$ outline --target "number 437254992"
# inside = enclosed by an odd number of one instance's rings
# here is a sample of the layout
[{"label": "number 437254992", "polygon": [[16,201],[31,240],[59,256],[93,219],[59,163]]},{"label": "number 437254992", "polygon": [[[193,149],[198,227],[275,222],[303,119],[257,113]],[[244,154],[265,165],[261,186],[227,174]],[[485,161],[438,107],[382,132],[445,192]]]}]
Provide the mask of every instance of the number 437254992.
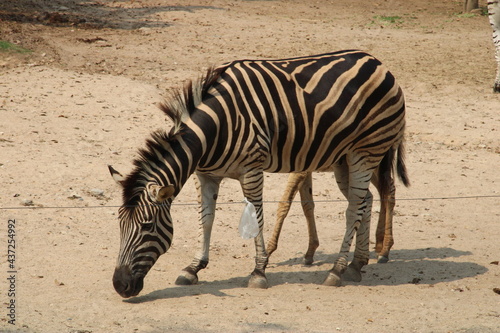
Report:
[{"label": "number 437254992", "polygon": [[7,260],[9,264],[9,268],[11,269],[15,269],[16,253],[16,237],[15,220],[13,219],[9,219],[8,222],[8,254],[7,252],[8,257]]}]

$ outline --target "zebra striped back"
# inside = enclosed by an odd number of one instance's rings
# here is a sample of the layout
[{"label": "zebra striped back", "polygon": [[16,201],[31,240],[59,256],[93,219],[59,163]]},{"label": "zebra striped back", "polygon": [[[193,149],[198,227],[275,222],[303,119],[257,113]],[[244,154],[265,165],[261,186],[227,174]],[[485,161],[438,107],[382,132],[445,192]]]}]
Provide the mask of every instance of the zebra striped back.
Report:
[{"label": "zebra striped back", "polygon": [[[197,272],[208,264],[208,250],[219,185],[223,177],[239,179],[245,197],[255,205],[260,232],[256,239],[256,266],[248,285],[258,287],[267,287],[265,272],[267,257],[262,232],[264,223],[262,206],[263,172],[333,171],[344,183],[338,185],[349,200],[349,206],[346,213],[348,224],[341,253],[332,273],[339,278],[346,269],[346,259],[354,234],[358,234],[354,261],[357,272],[368,260],[369,215],[372,198],[367,188],[373,173],[383,159],[391,166],[397,151],[402,152],[405,121],[405,107],[403,93],[392,75],[377,59],[361,51],[350,50],[313,56],[275,60],[239,60],[208,71],[205,77],[187,85],[182,93],[175,94],[160,107],[174,122],[174,128],[169,132],[155,132],[151,137],[135,162],[135,169],[124,181],[124,206],[120,215],[122,240],[114,281],[115,289],[126,298],[141,291],[143,278],[159,256],[169,248],[173,231],[169,205],[192,173],[196,171],[201,206],[200,249],[190,265],[186,267],[176,283],[191,284],[197,281]],[[325,284],[338,284],[337,278]],[[153,228],[143,228],[151,223]]]},{"label": "zebra striped back", "polygon": [[[218,69],[221,73],[217,82],[209,91],[210,96],[199,108],[210,113],[218,134],[216,145],[201,158],[197,171],[223,175],[234,172],[241,173],[241,164],[232,161],[251,160],[266,172],[282,172],[326,170],[350,149],[360,149],[383,131],[392,131],[400,136],[404,121],[404,99],[401,89],[395,83],[394,78],[379,61],[365,53],[357,51],[346,51],[315,56],[272,61],[267,60],[248,60],[236,61]],[[199,121],[193,120],[199,128],[207,128],[202,117]],[[393,127],[392,121],[398,118],[402,120],[397,127]],[[387,150],[391,143],[387,143],[381,150]]]}]

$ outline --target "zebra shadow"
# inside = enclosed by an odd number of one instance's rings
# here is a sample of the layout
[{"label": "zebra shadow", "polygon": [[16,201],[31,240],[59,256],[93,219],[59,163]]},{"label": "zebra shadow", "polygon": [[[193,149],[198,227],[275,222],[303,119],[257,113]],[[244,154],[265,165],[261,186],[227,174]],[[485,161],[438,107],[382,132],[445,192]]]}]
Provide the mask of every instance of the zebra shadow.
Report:
[{"label": "zebra shadow", "polygon": [[245,288],[248,282],[248,276],[242,276],[240,277],[235,277],[223,280],[204,281],[200,280],[197,285],[185,286],[174,286],[159,290],[156,290],[147,294],[123,300],[124,302],[131,303],[146,303],[152,301],[163,299],[171,299],[196,296],[209,294],[220,297],[235,297],[224,292],[223,290],[227,290],[239,288]]},{"label": "zebra shadow", "polygon": [[[344,286],[354,285],[367,286],[391,286],[410,284],[426,284],[431,285],[444,282],[451,282],[483,274],[488,271],[487,267],[471,262],[446,260],[471,255],[470,251],[463,251],[450,248],[425,248],[427,249],[401,250],[391,251],[391,262],[384,264],[377,264],[375,260],[371,260],[369,264],[363,268],[363,280],[359,282],[343,281]],[[294,258],[278,263],[271,262],[266,272],[270,288],[277,286],[289,284],[314,285],[321,285],[333,263],[335,256],[318,251],[315,256],[316,261],[311,267],[301,265],[302,258]],[[227,294],[224,290],[246,288],[249,276],[241,276],[222,280],[200,281],[198,285],[188,286],[176,286],[154,291],[147,294],[132,298],[123,301],[130,303],[145,303],[161,299],[171,299],[209,294],[220,297],[237,297]]]},{"label": "zebra shadow", "polygon": [[[391,260],[385,264],[376,264],[376,254],[372,253],[369,264],[363,268],[363,280],[359,282],[344,281],[343,285],[363,285],[367,286],[390,285],[419,284],[434,284],[442,282],[450,282],[480,275],[489,271],[486,267],[470,261],[455,261],[456,258],[472,255],[473,252],[444,247],[442,248],[433,248],[392,250],[390,256]],[[306,280],[303,274],[284,273],[276,277],[287,283],[304,283],[308,282],[321,284],[328,271],[332,266],[336,256],[319,251],[315,255],[315,261],[311,268],[312,273]],[[302,265],[302,257],[285,260],[274,264],[278,269],[282,266]],[[307,271],[309,267],[303,266],[303,271]],[[319,269],[325,267],[326,271]],[[271,276],[268,271],[267,276]]]},{"label": "zebra shadow", "polygon": [[[414,249],[410,249],[392,250],[390,253],[390,261],[430,259],[440,259],[453,258],[472,255],[472,252],[458,250],[451,248],[438,248],[428,247],[430,248]],[[313,266],[332,263],[333,264],[336,258],[337,254],[330,253],[326,253],[322,251],[316,251],[314,258]],[[289,266],[302,264],[303,258],[301,257],[295,257],[283,261],[274,263],[277,266]],[[370,254],[370,262],[376,260],[376,254],[372,251]],[[270,260],[272,262],[273,258],[272,256]]]}]

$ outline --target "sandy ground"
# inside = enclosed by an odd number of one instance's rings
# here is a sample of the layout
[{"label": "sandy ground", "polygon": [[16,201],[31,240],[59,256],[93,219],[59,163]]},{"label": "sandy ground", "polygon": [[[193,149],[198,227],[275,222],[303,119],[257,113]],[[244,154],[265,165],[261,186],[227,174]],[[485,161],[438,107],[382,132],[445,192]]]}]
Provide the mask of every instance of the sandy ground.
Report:
[{"label": "sandy ground", "polygon": [[[208,1],[201,5],[196,1],[21,0],[0,3],[0,38],[34,51],[30,53],[0,52],[0,144],[1,210],[0,331],[32,332],[358,332],[500,332],[500,296],[492,290],[500,287],[500,210],[499,200],[500,131],[500,95],[492,93],[495,66],[491,32],[486,15],[460,15],[461,1],[364,1]],[[314,174],[316,211],[321,244],[312,268],[300,265],[307,245],[306,228],[299,204],[294,204],[284,227],[280,245],[267,270],[270,289],[258,290],[244,288],[254,264],[254,242],[239,238],[237,231],[244,200],[236,182],[225,180],[221,190],[208,268],[200,273],[199,285],[179,288],[173,281],[194,255],[197,233],[196,195],[192,180],[185,186],[172,209],[175,231],[174,245],[154,266],[139,297],[124,300],[114,291],[111,280],[119,245],[117,213],[122,194],[108,173],[107,163],[125,173],[132,169],[131,161],[151,130],[168,127],[156,106],[169,89],[178,88],[184,80],[195,78],[208,66],[240,58],[278,58],[312,54],[355,47],[373,53],[393,71],[407,97],[407,157],[412,187],[398,186],[398,200],[394,221],[395,243],[389,264],[376,264],[374,252],[361,281],[337,288],[321,286],[340,246],[346,206],[330,174]],[[266,175],[265,190],[266,239],[270,236],[287,175]],[[9,297],[8,241],[16,239],[14,297]],[[15,299],[15,325],[9,324],[10,300]],[[15,236],[7,237],[10,221],[15,220]],[[375,202],[374,221],[379,208]]]}]

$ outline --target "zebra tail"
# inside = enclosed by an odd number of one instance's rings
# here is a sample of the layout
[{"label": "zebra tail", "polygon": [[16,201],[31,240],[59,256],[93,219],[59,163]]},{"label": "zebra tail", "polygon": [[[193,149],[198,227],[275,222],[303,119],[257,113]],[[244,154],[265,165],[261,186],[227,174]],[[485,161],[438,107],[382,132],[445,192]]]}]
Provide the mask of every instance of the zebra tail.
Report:
[{"label": "zebra tail", "polygon": [[380,198],[383,202],[387,200],[387,197],[391,191],[391,189],[393,186],[393,165],[395,154],[394,150],[391,148],[385,155],[379,165],[377,179],[378,177],[378,189]]},{"label": "zebra tail", "polygon": [[411,186],[410,185],[410,182],[406,167],[405,160],[405,150],[404,141],[402,141],[398,147],[397,160],[396,170],[397,170],[398,177],[403,184],[407,187]]},{"label": "zebra tail", "polygon": [[[378,168],[378,189],[380,196],[382,200],[387,200],[389,195],[394,189],[394,171],[396,171],[398,177],[407,188],[410,184],[410,182],[405,163],[405,153],[404,144],[405,143],[401,142],[397,149],[389,149],[384,157],[381,162]],[[395,169],[394,166],[394,162],[396,162]]]}]

